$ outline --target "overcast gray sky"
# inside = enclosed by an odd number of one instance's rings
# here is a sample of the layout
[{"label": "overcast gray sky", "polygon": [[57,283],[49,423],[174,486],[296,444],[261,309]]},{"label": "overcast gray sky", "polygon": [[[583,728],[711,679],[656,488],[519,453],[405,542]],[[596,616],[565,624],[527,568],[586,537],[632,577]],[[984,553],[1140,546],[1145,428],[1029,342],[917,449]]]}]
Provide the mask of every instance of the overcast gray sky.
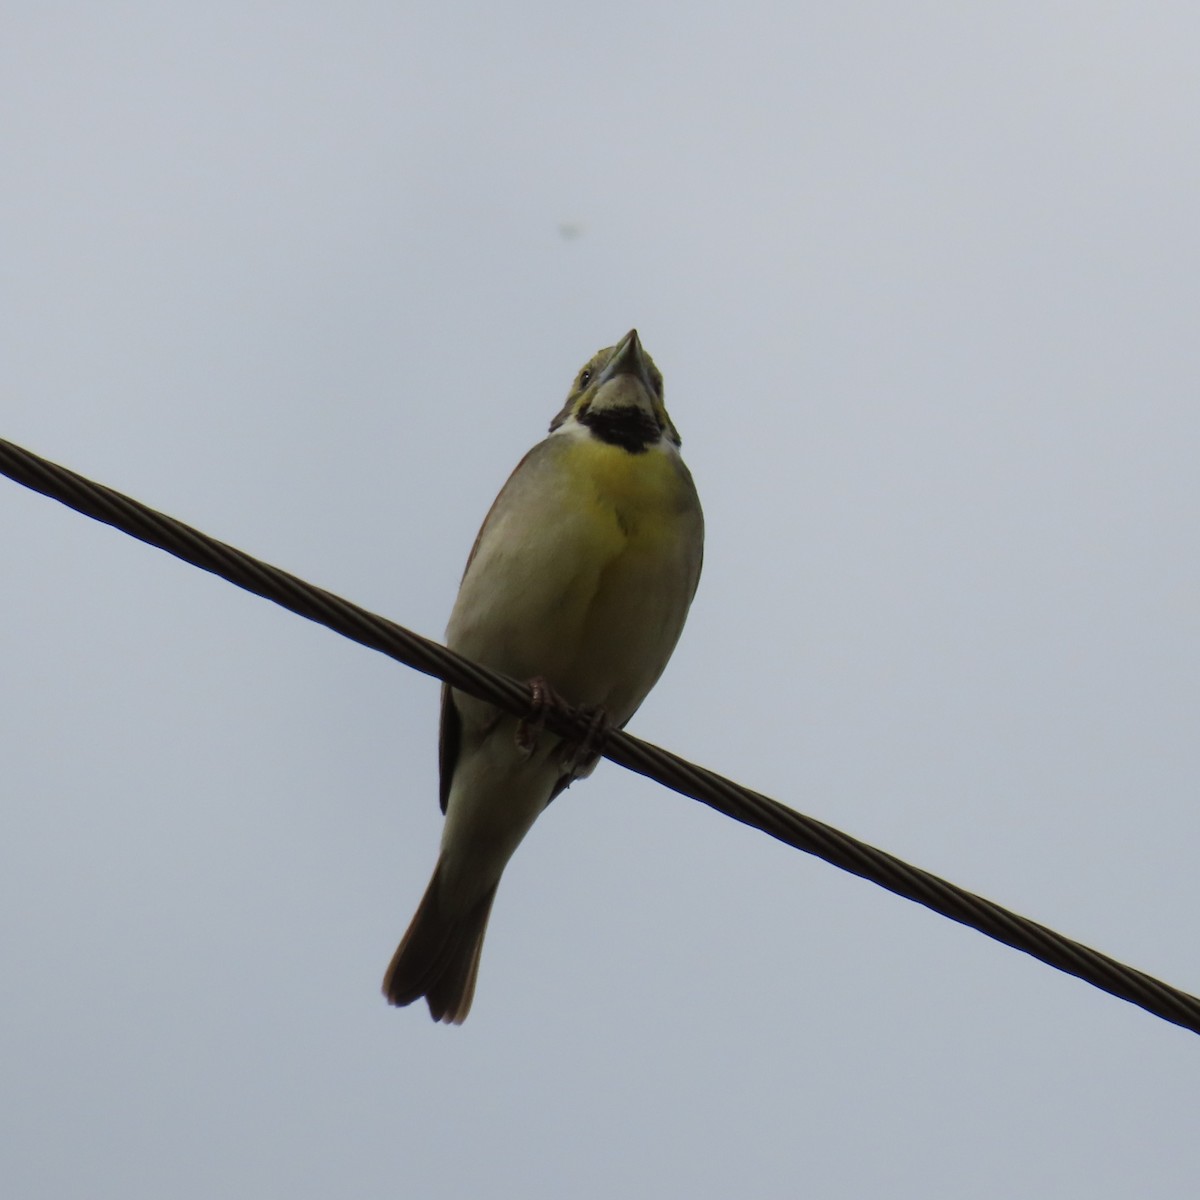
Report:
[{"label": "overcast gray sky", "polygon": [[[632,729],[1163,978],[1199,993],[1200,395],[1200,9],[1170,4],[548,4],[523,5],[3,4],[0,44],[0,433],[422,632],[440,637],[472,537],[498,486],[547,425],[581,362],[635,324],[659,365],[709,522],[705,575],[677,656]],[[12,1197],[657,1196],[1190,1196],[1198,1183],[1200,1045],[1194,1036],[607,764],[556,804],[521,847],[499,892],[471,1020],[459,1030],[384,1005],[379,979],[429,877],[437,844],[435,683],[0,479],[2,715],[0,1189]]]}]

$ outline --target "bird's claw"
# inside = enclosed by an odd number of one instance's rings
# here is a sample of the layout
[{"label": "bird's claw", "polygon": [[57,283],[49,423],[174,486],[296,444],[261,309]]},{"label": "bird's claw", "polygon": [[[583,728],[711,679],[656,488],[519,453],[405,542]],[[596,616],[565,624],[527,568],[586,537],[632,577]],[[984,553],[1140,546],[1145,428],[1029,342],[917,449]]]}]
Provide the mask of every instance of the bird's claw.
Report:
[{"label": "bird's claw", "polygon": [[607,738],[609,727],[607,712],[601,705],[581,710],[587,714],[589,721],[588,728],[582,740],[569,747],[564,759],[564,767],[573,777],[590,770],[600,756]]},{"label": "bird's claw", "polygon": [[555,706],[561,708],[566,707],[566,702],[553,689],[545,678],[539,676],[527,681],[531,694],[531,711],[530,716],[520,720],[517,727],[515,738],[517,748],[522,757],[528,759],[536,750],[540,736],[544,729],[547,710]]},{"label": "bird's claw", "polygon": [[[519,721],[515,737],[518,752],[527,760],[536,750],[550,709],[556,708],[561,712],[569,712],[572,706],[541,676],[528,680],[531,695],[529,716]],[[588,728],[582,740],[564,747],[562,762],[564,771],[571,777],[587,772],[600,756],[609,728],[606,710],[600,706],[580,709],[589,717]]]}]

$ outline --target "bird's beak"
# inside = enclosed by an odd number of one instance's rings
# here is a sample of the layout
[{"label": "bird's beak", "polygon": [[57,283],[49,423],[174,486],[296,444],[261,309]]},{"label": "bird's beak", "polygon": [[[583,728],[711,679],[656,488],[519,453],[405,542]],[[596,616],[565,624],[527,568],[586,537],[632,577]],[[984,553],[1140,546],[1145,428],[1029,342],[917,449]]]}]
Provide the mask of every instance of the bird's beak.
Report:
[{"label": "bird's beak", "polygon": [[650,395],[654,394],[653,384],[643,350],[636,329],[632,329],[619,343],[601,373],[599,382],[603,383],[623,375],[632,376],[642,383]]}]

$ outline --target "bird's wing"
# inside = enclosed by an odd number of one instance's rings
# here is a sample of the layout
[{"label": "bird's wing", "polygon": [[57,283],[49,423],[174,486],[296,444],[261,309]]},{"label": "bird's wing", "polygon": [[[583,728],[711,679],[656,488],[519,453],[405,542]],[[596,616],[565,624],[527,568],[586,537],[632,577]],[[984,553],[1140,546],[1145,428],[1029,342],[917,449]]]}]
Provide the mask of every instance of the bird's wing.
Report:
[{"label": "bird's wing", "polygon": [[441,714],[439,734],[439,801],[442,813],[446,813],[453,774],[460,753],[462,729],[461,717],[453,700],[452,691],[449,685],[443,684]]}]

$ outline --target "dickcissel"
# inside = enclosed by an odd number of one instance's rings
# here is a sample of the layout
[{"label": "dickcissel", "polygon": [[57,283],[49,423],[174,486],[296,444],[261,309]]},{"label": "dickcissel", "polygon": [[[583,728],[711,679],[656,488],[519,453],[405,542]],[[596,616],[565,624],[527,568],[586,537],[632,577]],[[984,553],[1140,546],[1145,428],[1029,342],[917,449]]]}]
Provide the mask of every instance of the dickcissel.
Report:
[{"label": "dickcissel", "polygon": [[[679,453],[680,437],[664,406],[662,376],[633,330],[615,346],[600,351],[580,370],[546,437],[524,456],[493,503],[471,551],[446,633],[447,645],[467,657],[518,679],[535,679],[573,705],[594,709],[618,728],[629,720],[664,670],[684,625],[702,565],[703,515],[691,476]],[[405,1006],[424,996],[434,1020],[461,1024],[471,1007],[487,920],[504,867],[540,812],[573,779],[589,773],[595,761],[555,736],[534,733],[514,716],[448,687],[443,687],[439,746],[441,807],[446,816],[439,857],[425,895],[387,970],[382,989],[390,1004]]]}]

